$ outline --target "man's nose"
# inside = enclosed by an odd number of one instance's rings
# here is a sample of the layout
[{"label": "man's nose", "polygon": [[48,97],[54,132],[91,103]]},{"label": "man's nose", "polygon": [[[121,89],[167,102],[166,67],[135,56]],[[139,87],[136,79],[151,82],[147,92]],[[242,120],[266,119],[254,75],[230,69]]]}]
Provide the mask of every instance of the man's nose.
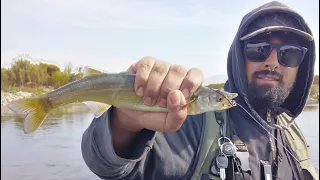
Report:
[{"label": "man's nose", "polygon": [[279,68],[280,65],[278,59],[277,53],[277,49],[275,48],[273,48],[270,54],[266,60],[265,60],[264,64],[264,68],[268,69],[277,70],[275,69]]}]

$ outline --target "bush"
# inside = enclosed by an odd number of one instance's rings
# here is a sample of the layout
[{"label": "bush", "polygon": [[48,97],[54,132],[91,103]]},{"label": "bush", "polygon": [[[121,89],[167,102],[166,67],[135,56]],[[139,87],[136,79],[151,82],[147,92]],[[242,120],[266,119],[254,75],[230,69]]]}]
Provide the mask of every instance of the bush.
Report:
[{"label": "bush", "polygon": [[319,85],[317,84],[313,84],[311,88],[311,93],[309,94],[314,95],[319,94]]}]

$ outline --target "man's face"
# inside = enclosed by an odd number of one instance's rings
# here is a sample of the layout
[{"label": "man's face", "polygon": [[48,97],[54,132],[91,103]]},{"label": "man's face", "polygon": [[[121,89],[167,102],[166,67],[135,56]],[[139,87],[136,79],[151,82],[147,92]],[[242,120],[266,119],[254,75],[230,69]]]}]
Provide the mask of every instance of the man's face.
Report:
[{"label": "man's face", "polygon": [[[269,56],[262,62],[254,62],[247,59],[245,61],[245,66],[249,85],[248,88],[249,92],[248,93],[249,98],[253,106],[259,106],[262,108],[266,108],[266,106],[270,108],[274,106],[279,106],[288,96],[295,82],[296,76],[298,71],[298,67],[288,67],[280,64],[278,60],[277,49],[273,48]],[[263,37],[267,42],[271,42],[275,44],[284,44],[288,43],[297,45],[297,43],[290,40],[287,40],[278,36],[272,35],[274,36]],[[260,37],[259,40],[264,39]],[[259,105],[263,105],[262,107]]]}]

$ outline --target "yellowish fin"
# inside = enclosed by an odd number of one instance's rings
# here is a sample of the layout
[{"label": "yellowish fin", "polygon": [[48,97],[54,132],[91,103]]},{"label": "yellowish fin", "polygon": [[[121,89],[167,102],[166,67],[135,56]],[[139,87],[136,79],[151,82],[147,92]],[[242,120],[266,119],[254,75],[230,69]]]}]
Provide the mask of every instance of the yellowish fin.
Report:
[{"label": "yellowish fin", "polygon": [[30,98],[26,99],[23,99],[15,101],[13,101],[8,104],[8,108],[17,113],[20,114],[26,115],[26,117],[24,121],[24,133],[28,134],[34,131],[42,124],[44,120],[47,116],[50,109],[51,108],[46,107],[46,105],[49,105],[49,101],[48,103],[45,99],[35,98]]},{"label": "yellowish fin", "polygon": [[85,66],[83,70],[83,77],[91,76],[96,75],[97,75],[104,73],[100,71],[89,67],[87,66]]},{"label": "yellowish fin", "polygon": [[90,101],[86,101],[82,103],[87,104],[85,105],[89,108],[96,118],[99,117],[106,111],[111,107],[111,105],[98,102]]}]

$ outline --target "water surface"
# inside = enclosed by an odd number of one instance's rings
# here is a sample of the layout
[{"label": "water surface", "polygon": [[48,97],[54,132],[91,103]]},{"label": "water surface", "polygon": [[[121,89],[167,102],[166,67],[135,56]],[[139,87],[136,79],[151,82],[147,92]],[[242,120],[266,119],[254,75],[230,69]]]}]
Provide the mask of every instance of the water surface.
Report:
[{"label": "water surface", "polygon": [[[24,135],[22,128],[22,119],[17,117],[9,116],[1,116],[1,179],[6,180],[68,180],[72,179],[77,180],[99,180],[87,167],[82,158],[81,149],[81,139],[84,131],[92,121],[93,115],[89,113],[87,108],[78,106],[61,109],[55,113],[55,118],[51,118],[44,123],[35,133]],[[319,113],[317,109],[311,109],[301,114],[297,120],[298,123],[312,149],[312,162],[319,168]]]}]

